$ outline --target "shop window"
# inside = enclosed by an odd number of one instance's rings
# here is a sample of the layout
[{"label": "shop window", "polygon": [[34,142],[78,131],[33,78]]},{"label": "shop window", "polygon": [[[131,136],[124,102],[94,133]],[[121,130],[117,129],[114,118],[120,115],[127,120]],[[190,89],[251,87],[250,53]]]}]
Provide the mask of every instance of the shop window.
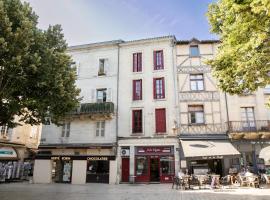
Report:
[{"label": "shop window", "polygon": [[64,182],[69,183],[71,182],[72,166],[72,161],[68,160],[67,161],[59,160],[54,160],[52,163],[52,178],[53,182]]},{"label": "shop window", "polygon": [[107,96],[107,89],[97,89],[97,102],[99,103],[106,102]]},{"label": "shop window", "polygon": [[132,133],[142,133],[142,110],[133,110],[132,113]]},{"label": "shop window", "polygon": [[159,70],[164,69],[163,56],[163,51],[161,50],[157,51],[154,51],[154,70]]},{"label": "shop window", "polygon": [[196,57],[200,56],[199,48],[198,45],[193,45],[191,46],[190,47],[190,57]]},{"label": "shop window", "polygon": [[164,157],[160,157],[160,163],[162,175],[169,175],[174,174],[174,157],[170,156],[162,156]]},{"label": "shop window", "polygon": [[191,74],[190,77],[190,89],[193,91],[199,91],[204,90],[204,81],[203,74]]},{"label": "shop window", "polygon": [[101,136],[99,137],[104,137],[105,135],[105,121],[98,121],[96,124],[96,136],[98,137]]},{"label": "shop window", "polygon": [[142,100],[142,80],[133,80],[133,100]]},{"label": "shop window", "polygon": [[189,123],[192,124],[203,124],[204,122],[204,109],[202,105],[189,105],[188,107],[189,119]]},{"label": "shop window", "polygon": [[142,53],[134,53],[133,56],[133,72],[141,72],[142,70]]},{"label": "shop window", "polygon": [[146,156],[140,156],[136,157],[136,175],[138,176],[147,175],[148,171],[148,160]]},{"label": "shop window", "polygon": [[153,91],[154,99],[164,99],[165,97],[165,86],[164,79],[163,77],[161,78],[154,78],[153,81]]},{"label": "shop window", "polygon": [[103,161],[99,160],[101,161],[88,161],[87,164],[87,177],[86,182],[103,183],[108,183],[109,181],[109,161]]},{"label": "shop window", "polygon": [[65,122],[62,126],[62,137],[69,137],[70,135],[70,122]]}]

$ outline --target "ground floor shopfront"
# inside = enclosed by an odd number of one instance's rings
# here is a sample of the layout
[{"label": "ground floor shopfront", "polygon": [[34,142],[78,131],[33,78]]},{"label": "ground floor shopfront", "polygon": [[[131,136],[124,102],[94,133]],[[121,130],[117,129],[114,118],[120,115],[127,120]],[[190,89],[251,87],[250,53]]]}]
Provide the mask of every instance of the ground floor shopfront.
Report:
[{"label": "ground floor shopfront", "polygon": [[239,159],[240,154],[234,146],[229,141],[225,140],[180,140],[180,158],[181,156],[180,166],[181,170],[190,174],[200,175],[211,174],[216,174],[222,176],[227,175],[232,167],[231,162],[232,159]]},{"label": "ground floor shopfront", "polygon": [[[47,150],[42,152],[48,153],[51,152],[51,155],[46,154],[42,153],[37,156],[35,160],[34,181],[36,183],[70,183],[74,184],[97,183],[116,183],[116,158],[113,154],[113,148],[102,149],[100,148],[98,149],[62,149],[60,152],[59,149],[55,150]],[[71,154],[75,150],[77,155]]]},{"label": "ground floor shopfront", "polygon": [[241,168],[244,168],[250,170],[250,171],[255,173],[262,172],[269,168],[270,168],[270,162],[261,157],[260,154],[262,150],[270,146],[270,141],[262,140],[253,141],[243,140],[233,140],[232,143],[236,149],[240,152],[241,156],[237,159],[232,159],[231,161],[231,165],[235,168],[239,170],[241,170]]},{"label": "ground floor shopfront", "polygon": [[118,155],[119,166],[118,164],[119,172],[120,182],[124,183],[127,182],[139,182],[137,183],[153,182],[151,183],[158,182],[163,183],[172,182],[172,180],[179,168],[179,154],[178,150],[179,144],[177,143],[177,139],[169,138],[157,138],[145,139],[147,138],[135,139],[131,139],[119,140],[119,157]]}]

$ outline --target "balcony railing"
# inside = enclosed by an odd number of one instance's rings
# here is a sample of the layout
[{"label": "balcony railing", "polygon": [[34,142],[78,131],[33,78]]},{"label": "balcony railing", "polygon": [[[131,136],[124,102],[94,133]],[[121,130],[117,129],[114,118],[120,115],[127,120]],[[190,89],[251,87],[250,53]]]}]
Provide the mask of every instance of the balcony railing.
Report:
[{"label": "balcony railing", "polygon": [[228,124],[228,131],[231,132],[270,132],[270,121],[268,120],[256,120],[252,121],[230,121]]},{"label": "balcony railing", "polygon": [[99,103],[84,103],[79,106],[81,107],[79,107],[73,111],[67,114],[70,115],[89,115],[91,116],[100,115],[98,116],[102,115],[109,116],[114,113],[114,103],[110,102],[103,102]]},{"label": "balcony railing", "polygon": [[227,125],[225,124],[181,124],[180,127],[180,134],[225,134],[227,130]]}]

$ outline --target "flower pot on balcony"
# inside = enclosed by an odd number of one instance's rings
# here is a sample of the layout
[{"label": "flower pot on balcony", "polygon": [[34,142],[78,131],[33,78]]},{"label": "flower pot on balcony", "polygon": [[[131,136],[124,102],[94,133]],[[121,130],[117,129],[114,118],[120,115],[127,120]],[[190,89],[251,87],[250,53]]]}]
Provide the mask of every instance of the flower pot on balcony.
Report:
[{"label": "flower pot on balcony", "polygon": [[244,133],[230,133],[230,137],[235,140],[237,140],[242,139],[242,138],[244,135]]},{"label": "flower pot on balcony", "polygon": [[249,140],[253,140],[260,139],[261,135],[260,133],[256,132],[251,132],[249,133],[245,133],[243,138]]},{"label": "flower pot on balcony", "polygon": [[262,132],[261,139],[270,139],[270,132],[264,132],[263,134]]}]

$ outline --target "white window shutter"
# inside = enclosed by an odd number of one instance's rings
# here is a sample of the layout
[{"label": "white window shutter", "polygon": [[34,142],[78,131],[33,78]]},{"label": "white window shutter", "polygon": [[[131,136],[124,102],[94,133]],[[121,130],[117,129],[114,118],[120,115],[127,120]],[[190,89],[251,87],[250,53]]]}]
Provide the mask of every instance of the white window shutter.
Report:
[{"label": "white window shutter", "polygon": [[108,99],[105,101],[109,102],[112,102],[112,89],[111,88],[107,88],[107,95],[106,99]]},{"label": "white window shutter", "polygon": [[96,90],[94,89],[92,89],[91,94],[91,102],[94,103],[96,102]]},{"label": "white window shutter", "polygon": [[104,71],[107,76],[109,73],[109,60],[107,59],[105,59],[104,67]]}]

